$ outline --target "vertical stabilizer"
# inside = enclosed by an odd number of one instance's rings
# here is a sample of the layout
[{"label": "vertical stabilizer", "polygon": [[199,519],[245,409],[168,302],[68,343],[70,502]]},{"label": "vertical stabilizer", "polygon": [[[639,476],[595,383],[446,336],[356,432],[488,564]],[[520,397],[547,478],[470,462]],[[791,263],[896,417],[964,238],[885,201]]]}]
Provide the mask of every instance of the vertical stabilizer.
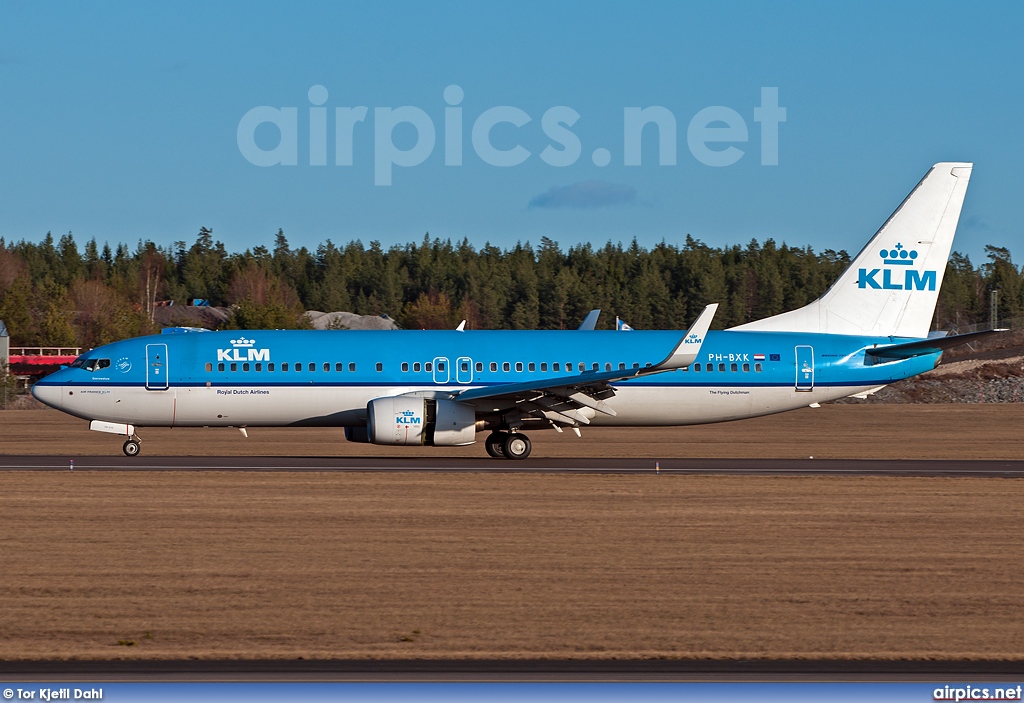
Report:
[{"label": "vertical stabilizer", "polygon": [[802,308],[733,328],[739,330],[784,331],[923,338],[927,336],[973,166],[969,163],[948,162],[935,164],[855,258],[851,265],[822,297]]}]

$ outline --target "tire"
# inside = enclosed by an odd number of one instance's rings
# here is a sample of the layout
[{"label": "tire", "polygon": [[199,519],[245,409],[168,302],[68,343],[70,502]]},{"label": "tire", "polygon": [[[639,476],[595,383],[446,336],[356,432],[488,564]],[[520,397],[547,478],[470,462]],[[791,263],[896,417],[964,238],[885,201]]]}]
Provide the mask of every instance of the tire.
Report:
[{"label": "tire", "polygon": [[140,452],[141,446],[138,441],[130,439],[123,444],[123,452],[126,456],[131,457],[137,456]]},{"label": "tire", "polygon": [[517,460],[521,460],[526,458],[530,455],[532,448],[532,444],[526,435],[519,433],[509,433],[505,439],[502,448],[505,458]]},{"label": "tire", "polygon": [[485,447],[488,455],[493,458],[500,459],[504,458],[503,448],[503,444],[505,440],[505,434],[500,432],[494,432],[485,439]]}]

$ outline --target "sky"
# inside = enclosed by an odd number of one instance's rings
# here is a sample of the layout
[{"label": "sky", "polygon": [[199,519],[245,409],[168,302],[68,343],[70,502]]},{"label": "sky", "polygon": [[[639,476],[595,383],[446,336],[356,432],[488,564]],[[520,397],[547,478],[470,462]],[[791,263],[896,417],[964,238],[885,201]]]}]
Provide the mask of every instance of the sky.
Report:
[{"label": "sky", "polygon": [[716,247],[771,237],[792,245],[857,252],[936,161],[973,161],[975,167],[954,247],[981,264],[986,243],[1006,247],[1024,261],[1024,181],[1022,3],[846,3],[515,2],[233,3],[57,3],[5,0],[0,6],[0,235],[10,241],[74,232],[77,241],[191,243],[204,225],[233,252],[272,243],[282,228],[293,247],[376,239],[386,246],[435,237],[508,247],[547,236],[565,247],[585,242],[682,243],[687,233]]}]

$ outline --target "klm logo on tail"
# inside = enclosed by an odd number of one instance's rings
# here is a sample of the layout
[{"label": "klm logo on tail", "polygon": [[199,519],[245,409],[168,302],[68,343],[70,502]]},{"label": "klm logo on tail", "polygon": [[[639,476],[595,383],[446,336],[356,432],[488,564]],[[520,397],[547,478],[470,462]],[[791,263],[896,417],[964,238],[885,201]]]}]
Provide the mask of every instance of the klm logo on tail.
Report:
[{"label": "klm logo on tail", "polygon": [[[905,290],[936,291],[937,271],[933,270],[918,271],[912,268],[901,269],[888,267],[912,267],[919,254],[916,250],[907,250],[899,242],[894,249],[888,250],[884,249],[879,252],[884,267],[869,270],[865,268],[858,269],[857,287],[861,289]],[[877,279],[881,273],[881,280]]]}]

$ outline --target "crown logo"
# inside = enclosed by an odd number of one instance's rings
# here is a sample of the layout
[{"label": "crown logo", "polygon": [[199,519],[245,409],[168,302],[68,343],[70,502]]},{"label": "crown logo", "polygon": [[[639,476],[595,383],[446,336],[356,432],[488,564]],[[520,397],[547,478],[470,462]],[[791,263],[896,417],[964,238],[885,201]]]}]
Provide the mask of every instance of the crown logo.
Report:
[{"label": "crown logo", "polygon": [[246,339],[244,336],[239,338],[230,340],[233,346],[237,348],[247,348],[251,347],[255,344],[255,340],[250,339]]},{"label": "crown logo", "polygon": [[405,411],[404,410],[401,414],[404,416],[414,416],[416,412],[409,410]]},{"label": "crown logo", "polygon": [[882,250],[878,253],[883,259],[883,264],[894,265],[912,265],[913,261],[919,256],[916,250],[906,250],[901,243],[898,243],[892,250]]}]

